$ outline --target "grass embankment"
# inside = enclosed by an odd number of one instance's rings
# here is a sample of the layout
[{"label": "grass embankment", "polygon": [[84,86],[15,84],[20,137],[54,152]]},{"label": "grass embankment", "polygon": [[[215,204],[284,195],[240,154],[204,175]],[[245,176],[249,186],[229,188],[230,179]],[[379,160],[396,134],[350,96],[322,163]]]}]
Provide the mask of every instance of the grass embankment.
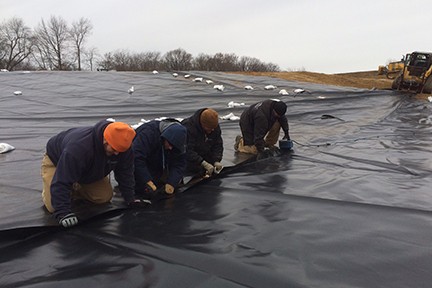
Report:
[{"label": "grass embankment", "polygon": [[[265,76],[279,78],[292,81],[307,82],[328,85],[333,85],[347,87],[352,87],[370,89],[390,90],[393,80],[389,79],[384,75],[378,75],[378,71],[369,71],[345,73],[333,74],[329,74],[301,71],[303,72],[242,72],[241,74],[256,76]],[[417,94],[415,98],[427,100],[428,94]]]}]

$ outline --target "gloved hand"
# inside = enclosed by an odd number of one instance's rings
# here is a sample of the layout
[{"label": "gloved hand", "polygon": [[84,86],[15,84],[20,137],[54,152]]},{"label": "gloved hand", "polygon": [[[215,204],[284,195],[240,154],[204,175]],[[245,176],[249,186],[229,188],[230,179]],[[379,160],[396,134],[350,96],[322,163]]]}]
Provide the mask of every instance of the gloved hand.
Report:
[{"label": "gloved hand", "polygon": [[161,187],[156,190],[155,194],[164,194],[171,195],[173,194],[175,189],[172,185],[168,184],[165,184],[165,185]]},{"label": "gloved hand", "polygon": [[214,172],[215,174],[219,174],[224,167],[223,166],[220,162],[215,162],[214,165]]},{"label": "gloved hand", "polygon": [[128,206],[132,208],[138,208],[147,207],[147,206],[152,204],[153,203],[149,200],[141,199],[136,199],[133,201],[128,203]]},{"label": "gloved hand", "polygon": [[165,184],[165,193],[169,194],[173,194],[175,189],[173,186],[169,184]]},{"label": "gloved hand", "polygon": [[147,182],[146,185],[146,192],[153,192],[157,190],[157,188],[155,184],[151,181],[151,180]]},{"label": "gloved hand", "polygon": [[215,167],[206,161],[204,159],[201,163],[201,166],[206,170],[206,174],[210,176],[213,174]]},{"label": "gloved hand", "polygon": [[290,137],[288,133],[286,133],[282,139],[283,140],[290,140]]},{"label": "gloved hand", "polygon": [[74,226],[78,224],[78,220],[77,216],[73,213],[70,213],[60,218],[59,223],[62,226],[66,228],[68,228]]}]

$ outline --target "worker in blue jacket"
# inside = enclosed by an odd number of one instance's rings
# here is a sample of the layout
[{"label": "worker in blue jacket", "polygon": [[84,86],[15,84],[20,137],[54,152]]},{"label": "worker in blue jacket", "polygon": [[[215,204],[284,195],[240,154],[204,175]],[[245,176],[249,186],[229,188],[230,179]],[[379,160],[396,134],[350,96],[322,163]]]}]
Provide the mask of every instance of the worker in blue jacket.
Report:
[{"label": "worker in blue jacket", "polygon": [[53,214],[62,226],[69,227],[78,224],[78,219],[71,209],[72,199],[84,199],[97,204],[109,203],[113,196],[113,190],[108,176],[112,170],[126,204],[136,203],[134,195],[133,158],[133,152],[131,148],[132,141],[136,133],[128,124],[121,122],[115,122],[104,120],[93,126],[73,128],[62,132],[50,139],[46,146],[46,152],[42,161],[41,174],[43,181],[42,199],[47,210]]},{"label": "worker in blue jacket", "polygon": [[156,193],[160,192],[168,194],[173,194],[175,189],[182,180],[186,166],[186,149],[187,133],[186,128],[174,119],[165,119],[163,120],[153,120],[143,124],[136,129],[137,135],[133,141],[133,145],[135,169],[135,181],[136,185],[135,190],[137,194],[146,198],[152,198]]}]

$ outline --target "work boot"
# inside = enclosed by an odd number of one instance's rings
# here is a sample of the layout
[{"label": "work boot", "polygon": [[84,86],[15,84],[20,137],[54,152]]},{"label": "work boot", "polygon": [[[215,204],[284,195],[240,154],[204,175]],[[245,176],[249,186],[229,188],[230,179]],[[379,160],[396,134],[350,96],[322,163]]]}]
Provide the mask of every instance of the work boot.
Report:
[{"label": "work boot", "polygon": [[239,145],[242,138],[242,137],[241,135],[237,135],[235,139],[235,143],[234,147],[235,151],[238,151]]},{"label": "work boot", "polygon": [[268,146],[268,149],[274,154],[280,153],[280,148],[274,145],[270,145],[272,146]]}]

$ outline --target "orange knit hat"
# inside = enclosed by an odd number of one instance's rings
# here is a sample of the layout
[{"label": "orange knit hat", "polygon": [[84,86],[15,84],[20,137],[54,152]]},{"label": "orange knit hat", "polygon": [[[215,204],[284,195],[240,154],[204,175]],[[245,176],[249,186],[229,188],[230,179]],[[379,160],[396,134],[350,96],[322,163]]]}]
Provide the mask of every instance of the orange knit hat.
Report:
[{"label": "orange knit hat", "polygon": [[104,137],[108,144],[114,149],[118,152],[124,152],[129,149],[136,134],[133,128],[131,128],[128,124],[121,122],[113,122],[106,126],[104,133]]},{"label": "orange knit hat", "polygon": [[208,109],[203,110],[200,116],[200,122],[203,127],[206,127],[211,129],[215,129],[218,125],[218,113],[214,110],[210,108],[206,108]]}]

